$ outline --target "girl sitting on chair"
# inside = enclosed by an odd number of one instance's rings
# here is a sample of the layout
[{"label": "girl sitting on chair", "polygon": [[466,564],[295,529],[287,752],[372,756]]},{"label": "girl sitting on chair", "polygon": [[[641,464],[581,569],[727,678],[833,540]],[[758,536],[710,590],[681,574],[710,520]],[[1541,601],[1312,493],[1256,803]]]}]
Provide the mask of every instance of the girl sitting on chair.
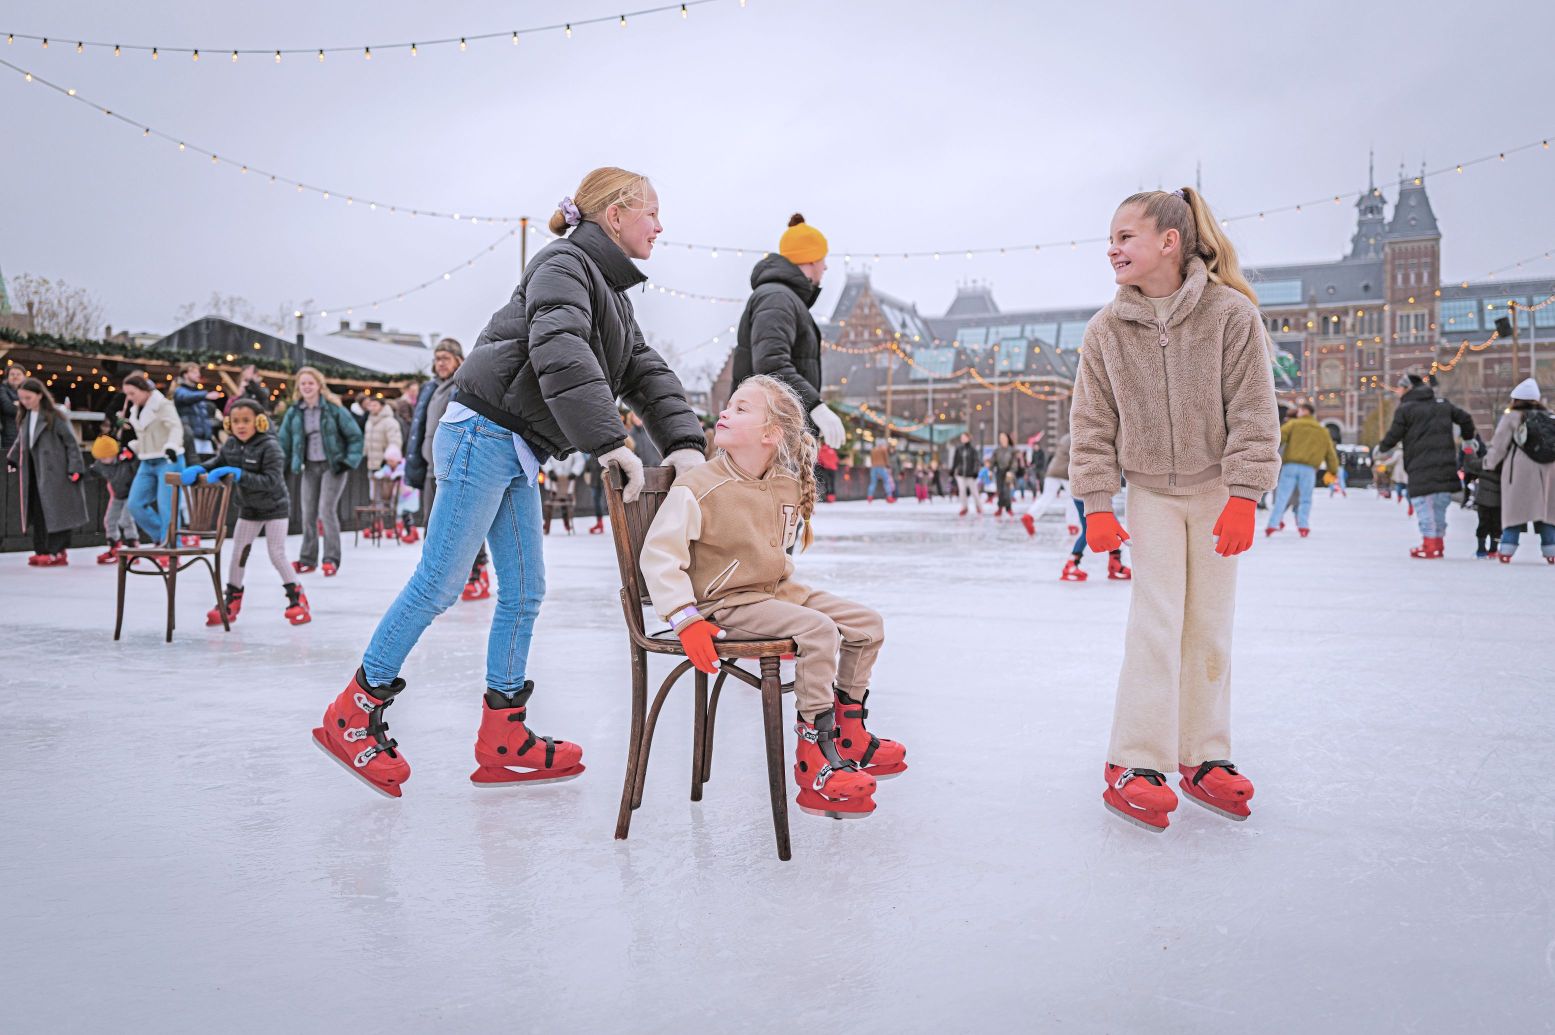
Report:
[{"label": "girl sitting on chair", "polygon": [[729,634],[742,639],[792,639],[796,644],[797,749],[795,770],[800,808],[839,818],[873,812],[875,778],[905,771],[903,745],[871,736],[864,725],[871,671],[883,641],[883,618],[870,608],[794,582],[791,549],[804,522],[803,546],[811,545],[810,519],[816,502],[816,440],[806,432],[806,415],[795,392],[771,376],[757,375],[741,383],[716,423],[717,456],[705,465],[680,473],[647,532],[639,563],[656,611],[673,626],[694,666],[709,674],[718,672],[717,641]]}]

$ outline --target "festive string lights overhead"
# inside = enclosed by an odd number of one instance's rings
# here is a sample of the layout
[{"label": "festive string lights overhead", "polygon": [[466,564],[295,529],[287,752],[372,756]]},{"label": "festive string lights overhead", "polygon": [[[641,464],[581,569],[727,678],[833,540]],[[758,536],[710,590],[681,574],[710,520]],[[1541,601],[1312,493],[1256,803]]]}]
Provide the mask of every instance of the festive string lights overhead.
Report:
[{"label": "festive string lights overhead", "polygon": [[[626,29],[629,19],[677,12],[683,20],[689,17],[689,9],[715,3],[721,0],[687,0],[683,3],[670,4],[618,14],[605,15],[509,30],[400,42],[297,47],[203,47],[207,54],[230,54],[230,63],[238,62],[240,55],[273,57],[273,63],[280,64],[286,55],[311,55],[322,61],[330,54],[354,54],[371,61],[375,53],[402,52],[413,59],[425,48],[446,48],[467,52],[471,43],[506,40],[516,47],[521,38],[551,34],[571,39],[574,28],[611,23]],[[74,43],[75,54],[82,54],[89,50],[108,52],[120,58],[124,52],[144,53],[157,61],[162,54],[188,54],[193,62],[199,61],[202,48],[114,42],[82,39]],[[13,46],[19,40],[41,43],[41,49],[48,49],[50,37],[23,33],[7,33],[6,44]],[[738,7],[745,8],[746,0],[738,0]]]},{"label": "festive string lights overhead", "polygon": [[[1466,340],[1460,343],[1452,359],[1446,362],[1432,361],[1430,373],[1451,372],[1467,352],[1478,352],[1486,350],[1503,338],[1499,330],[1495,330],[1483,342],[1473,343]],[[1508,302],[1508,309],[1514,321],[1519,319],[1522,312],[1535,313],[1555,303],[1555,292],[1537,303],[1531,304],[1514,301]]]}]

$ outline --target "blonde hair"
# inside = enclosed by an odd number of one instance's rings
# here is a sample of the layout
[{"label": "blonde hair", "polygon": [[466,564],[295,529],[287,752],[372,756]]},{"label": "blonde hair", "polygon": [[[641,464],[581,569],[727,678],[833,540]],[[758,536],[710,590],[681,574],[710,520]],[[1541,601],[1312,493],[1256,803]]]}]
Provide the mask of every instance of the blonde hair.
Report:
[{"label": "blonde hair", "polygon": [[1210,281],[1237,290],[1257,305],[1257,295],[1241,270],[1235,248],[1223,232],[1208,204],[1198,191],[1190,187],[1183,187],[1176,192],[1150,191],[1137,193],[1126,198],[1119,207],[1137,204],[1154,223],[1158,231],[1177,230],[1180,236],[1183,274],[1193,256],[1201,257],[1205,263]]},{"label": "blonde hair", "polygon": [[752,386],[761,390],[766,402],[766,427],[776,427],[781,434],[774,458],[775,466],[799,480],[801,491],[799,513],[805,524],[802,547],[807,550],[813,541],[812,520],[817,498],[815,473],[818,445],[815,438],[808,433],[806,413],[796,393],[785,383],[769,375],[755,375],[742,382],[739,387]]},{"label": "blonde hair", "polygon": [[312,366],[304,366],[297,369],[294,376],[291,398],[294,403],[301,402],[300,381],[303,376],[310,375],[316,380],[320,387],[320,397],[337,406],[342,406],[340,398],[331,390],[321,372]]},{"label": "blonde hair", "polygon": [[[640,207],[646,199],[649,181],[644,175],[616,167],[600,167],[585,176],[571,199],[585,220],[592,220],[611,206]],[[549,219],[548,225],[551,232],[559,237],[565,234],[571,229],[563,212],[559,206]]]}]

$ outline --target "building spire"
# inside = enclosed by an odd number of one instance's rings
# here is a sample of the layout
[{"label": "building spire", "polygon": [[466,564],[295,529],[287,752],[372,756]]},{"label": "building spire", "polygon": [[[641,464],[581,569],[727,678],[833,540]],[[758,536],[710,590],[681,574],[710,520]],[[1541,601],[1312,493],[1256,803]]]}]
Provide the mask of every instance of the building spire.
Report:
[{"label": "building spire", "polygon": [[1373,146],[1369,151],[1368,176],[1368,193],[1375,192],[1375,150]]},{"label": "building spire", "polygon": [[1195,191],[1202,195],[1202,160],[1196,161],[1195,180]]},{"label": "building spire", "polygon": [[5,315],[11,313],[12,309],[9,300],[3,273],[3,271],[0,271],[0,315]]}]

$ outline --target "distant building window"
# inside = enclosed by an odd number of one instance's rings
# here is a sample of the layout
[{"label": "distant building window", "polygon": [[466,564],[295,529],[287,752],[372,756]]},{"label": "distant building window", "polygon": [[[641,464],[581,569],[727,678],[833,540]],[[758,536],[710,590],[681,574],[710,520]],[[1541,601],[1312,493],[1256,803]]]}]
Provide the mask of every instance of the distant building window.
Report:
[{"label": "distant building window", "polygon": [[1086,322],[1066,322],[1061,325],[1057,344],[1060,349],[1078,349],[1082,345]]},{"label": "distant building window", "polygon": [[1538,327],[1555,327],[1555,305],[1549,305],[1533,313],[1534,321],[1534,325]]},{"label": "distant building window", "polygon": [[1020,372],[1025,371],[1031,350],[1025,338],[1006,338],[999,342],[999,349],[997,355],[996,369],[997,373]]},{"label": "distant building window", "polygon": [[915,364],[912,368],[909,376],[911,380],[923,380],[948,376],[955,368],[956,350],[951,347],[916,348],[911,354]]},{"label": "distant building window", "polygon": [[1440,302],[1440,320],[1442,328],[1447,331],[1478,330],[1480,302],[1473,299],[1453,299]]},{"label": "distant building window", "polygon": [[1262,305],[1279,305],[1300,304],[1303,299],[1301,279],[1290,279],[1254,283],[1254,287]]},{"label": "distant building window", "polygon": [[957,335],[963,346],[974,347],[980,347],[986,345],[988,340],[986,327],[963,327],[958,331]]},{"label": "distant building window", "polygon": [[990,329],[989,342],[1000,341],[1005,339],[1018,338],[1022,337],[1022,329],[1021,325],[1006,325]]},{"label": "distant building window", "polygon": [[1058,325],[1055,321],[1043,323],[1026,324],[1023,331],[1025,337],[1038,340],[1049,345],[1057,344]]}]

